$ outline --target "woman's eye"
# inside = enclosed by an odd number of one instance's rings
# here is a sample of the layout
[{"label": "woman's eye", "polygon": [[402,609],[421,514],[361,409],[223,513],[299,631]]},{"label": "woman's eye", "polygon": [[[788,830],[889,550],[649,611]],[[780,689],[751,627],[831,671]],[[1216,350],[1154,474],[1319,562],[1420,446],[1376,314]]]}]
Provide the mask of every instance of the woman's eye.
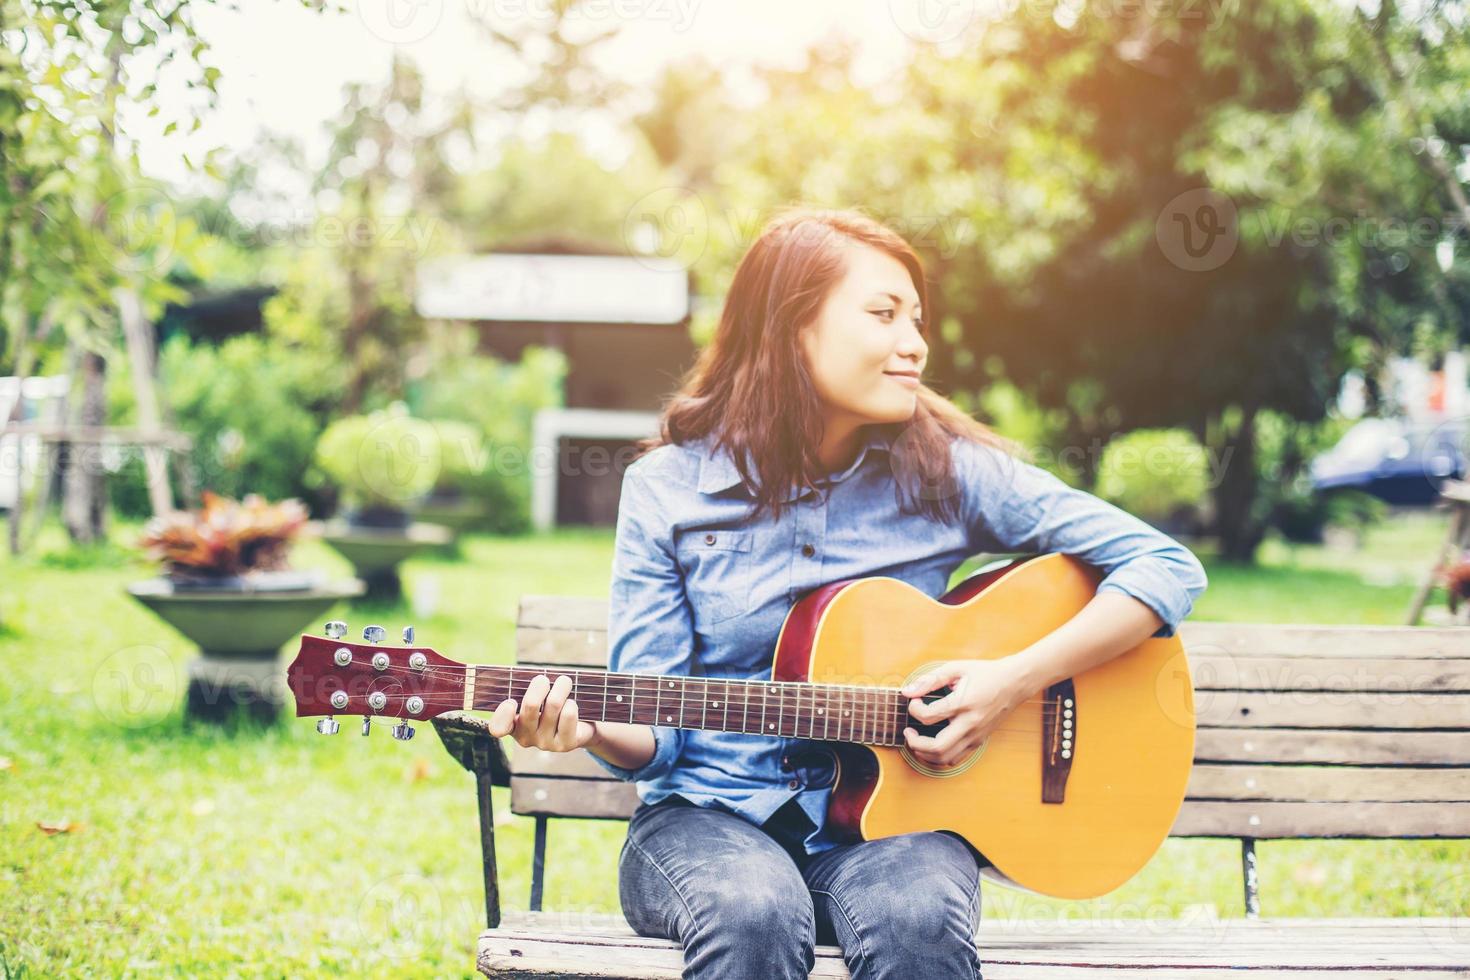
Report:
[{"label": "woman's eye", "polygon": [[872,311],[881,316],[885,315],[891,318],[895,311],[890,309]]}]

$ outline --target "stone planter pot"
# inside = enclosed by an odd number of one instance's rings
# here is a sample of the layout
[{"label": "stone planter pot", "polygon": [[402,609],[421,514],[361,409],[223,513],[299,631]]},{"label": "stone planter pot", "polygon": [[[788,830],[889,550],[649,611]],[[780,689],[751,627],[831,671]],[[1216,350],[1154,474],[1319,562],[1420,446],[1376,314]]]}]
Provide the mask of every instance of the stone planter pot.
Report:
[{"label": "stone planter pot", "polygon": [[356,574],[366,585],[366,595],[373,600],[395,601],[401,597],[402,590],[397,565],[420,550],[446,545],[454,536],[448,527],[424,522],[414,522],[402,529],[354,525],[338,519],[322,524],[321,538],[353,564]]},{"label": "stone planter pot", "polygon": [[261,573],[241,579],[177,580],[162,576],[128,585],[128,593],[201,648],[199,657],[189,663],[186,716],[209,721],[224,720],[237,704],[262,721],[274,721],[286,696],[285,676],[277,655],[281,647],[343,600],[363,595],[365,584],[357,579],[325,583],[320,573]]},{"label": "stone planter pot", "polygon": [[415,517],[419,520],[449,528],[453,534],[453,538],[439,549],[444,555],[455,556],[459,555],[458,537],[471,527],[482,521],[489,508],[484,500],[460,495],[452,496],[431,496],[424,498],[415,510]]}]

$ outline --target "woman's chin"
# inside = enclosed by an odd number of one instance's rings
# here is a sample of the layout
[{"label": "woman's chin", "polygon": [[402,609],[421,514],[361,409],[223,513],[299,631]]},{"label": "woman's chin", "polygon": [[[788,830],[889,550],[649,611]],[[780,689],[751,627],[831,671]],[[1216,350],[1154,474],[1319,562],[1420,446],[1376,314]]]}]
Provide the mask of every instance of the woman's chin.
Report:
[{"label": "woman's chin", "polygon": [[917,394],[906,397],[885,397],[880,404],[873,405],[867,413],[867,422],[875,424],[884,424],[906,422],[912,418],[916,408]]}]

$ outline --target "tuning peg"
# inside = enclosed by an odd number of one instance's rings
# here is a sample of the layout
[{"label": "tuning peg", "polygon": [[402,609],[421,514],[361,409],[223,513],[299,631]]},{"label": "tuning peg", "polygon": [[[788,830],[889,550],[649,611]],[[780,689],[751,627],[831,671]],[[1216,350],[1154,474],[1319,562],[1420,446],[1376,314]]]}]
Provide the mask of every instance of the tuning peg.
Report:
[{"label": "tuning peg", "polygon": [[330,715],[318,720],[316,728],[319,734],[328,735],[333,735],[338,733],[340,726]]},{"label": "tuning peg", "polygon": [[402,632],[402,640],[404,645],[409,646],[414,644],[415,630],[412,625],[403,627]]},{"label": "tuning peg", "polygon": [[363,736],[368,736],[370,733],[370,724],[371,720],[370,716],[364,716],[362,725],[361,734]]},{"label": "tuning peg", "polygon": [[324,629],[326,635],[330,638],[335,639],[341,639],[348,632],[348,627],[346,622],[337,620],[327,622]]},{"label": "tuning peg", "polygon": [[412,738],[416,730],[405,721],[391,727],[391,732],[394,738],[401,741],[406,741]]},{"label": "tuning peg", "polygon": [[381,625],[369,625],[363,629],[363,637],[368,643],[375,644],[380,644],[385,637],[386,631]]}]

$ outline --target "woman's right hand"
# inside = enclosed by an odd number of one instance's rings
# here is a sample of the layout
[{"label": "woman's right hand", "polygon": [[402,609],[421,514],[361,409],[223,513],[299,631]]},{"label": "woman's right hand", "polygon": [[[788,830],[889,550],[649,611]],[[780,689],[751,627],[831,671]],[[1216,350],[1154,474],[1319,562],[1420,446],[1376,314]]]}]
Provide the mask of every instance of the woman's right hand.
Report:
[{"label": "woman's right hand", "polygon": [[549,751],[564,752],[585,747],[597,737],[596,723],[579,720],[576,702],[568,697],[573,684],[570,675],[561,674],[553,684],[545,674],[538,674],[530,683],[521,704],[509,698],[496,707],[489,720],[490,732],[498,737],[510,734],[520,745]]}]

